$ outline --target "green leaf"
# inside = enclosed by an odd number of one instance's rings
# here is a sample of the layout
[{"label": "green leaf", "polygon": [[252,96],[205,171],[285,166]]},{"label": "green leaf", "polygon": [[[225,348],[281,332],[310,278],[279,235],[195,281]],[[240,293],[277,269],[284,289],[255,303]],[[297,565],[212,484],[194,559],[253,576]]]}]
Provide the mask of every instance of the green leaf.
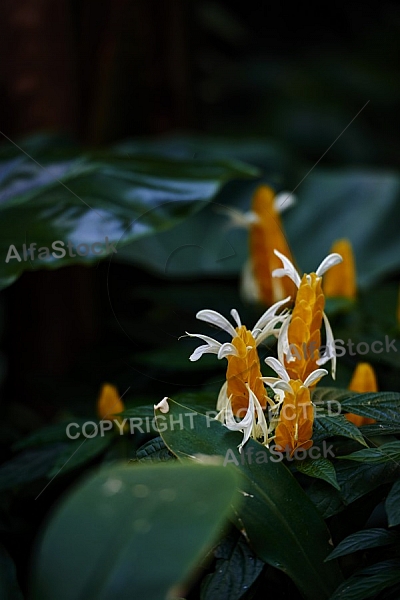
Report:
[{"label": "green leaf", "polygon": [[396,435],[400,434],[400,423],[398,424],[379,422],[381,423],[370,424],[361,426],[360,431],[367,439],[371,437],[375,437],[381,435]]},{"label": "green leaf", "polygon": [[400,456],[400,441],[385,443],[378,447],[360,450],[348,455],[338,457],[338,458],[361,462],[376,464],[387,463],[385,462],[391,461],[398,463]]},{"label": "green leaf", "polygon": [[341,584],[329,600],[362,600],[374,597],[381,591],[392,585],[400,582],[400,562],[394,559],[377,563],[371,567],[366,568],[358,572]]},{"label": "green leaf", "polygon": [[340,487],[340,492],[321,480],[315,480],[306,490],[308,495],[322,516],[327,518],[340,512],[348,505],[381,486],[395,481],[400,476],[400,468],[398,464],[392,461],[381,464],[354,463],[351,461],[340,461],[335,467],[337,480]]},{"label": "green leaf", "polygon": [[380,421],[391,422],[394,424],[400,424],[400,393],[394,392],[376,392],[372,393],[366,393],[354,395],[341,401],[342,410],[353,413]]},{"label": "green leaf", "polygon": [[323,560],[330,551],[329,534],[325,524],[295,478],[281,462],[281,458],[250,438],[240,455],[237,448],[243,436],[239,433],[230,431],[220,423],[169,399],[169,411],[166,415],[156,411],[160,433],[169,449],[180,459],[192,458],[202,460],[216,455],[224,457],[224,465],[233,464],[243,477],[239,487],[243,497],[243,504],[237,511],[236,525],[245,532],[250,544],[260,559],[285,572],[290,576],[308,600],[327,599],[342,577],[336,566],[327,571]]},{"label": "green leaf", "polygon": [[400,465],[392,460],[381,464],[357,463],[350,461],[340,461],[336,466],[337,479],[341,489],[340,493],[344,503],[349,504],[354,501],[380,486],[393,481],[399,477],[400,471]]},{"label": "green leaf", "polygon": [[394,483],[387,497],[385,505],[386,510],[388,517],[388,523],[390,527],[395,526],[400,524],[400,479]]},{"label": "green leaf", "polygon": [[[296,260],[305,272],[314,271],[318,264],[328,253],[333,242],[340,238],[348,238],[352,243],[356,261],[358,285],[365,287],[389,274],[398,271],[400,264],[400,241],[396,224],[399,216],[400,176],[395,172],[356,168],[343,169],[315,169],[304,181],[297,191],[298,203],[287,215],[285,228]],[[312,231],[312,244],[303,243],[310,236]],[[325,211],[320,211],[322,197]],[[375,200],[379,197],[379,205]]]},{"label": "green leaf", "polygon": [[3,600],[23,600],[23,596],[17,580],[15,564],[2,544],[0,544],[0,598]]},{"label": "green leaf", "polygon": [[331,560],[361,550],[383,546],[398,542],[400,538],[398,534],[382,528],[372,528],[357,532],[347,537],[339,543],[326,560]]},{"label": "green leaf", "polygon": [[136,458],[141,462],[163,462],[173,460],[175,458],[165,445],[165,444],[161,437],[157,437],[151,440],[150,440],[139,448],[136,453]]},{"label": "green leaf", "polygon": [[36,480],[44,478],[52,467],[59,456],[64,453],[67,445],[59,443],[45,446],[44,448],[34,449],[30,449],[18,455],[0,466],[0,491],[27,484]]},{"label": "green leaf", "polygon": [[315,443],[333,436],[343,436],[354,440],[367,447],[367,445],[359,429],[342,415],[333,416],[321,415],[314,420],[313,431],[313,439]]},{"label": "green leaf", "polygon": [[[29,144],[29,139],[20,142],[21,149],[29,146],[30,158],[7,142],[1,149],[0,176],[1,210],[0,241],[1,266],[0,271],[0,286],[9,285],[26,269],[55,268],[77,263],[91,264],[107,256],[117,258],[122,246],[144,236],[172,227],[210,202],[227,181],[243,178],[252,178],[258,175],[258,169],[237,161],[185,159],[179,160],[150,156],[142,157],[114,151],[84,152],[66,144],[60,146],[60,138],[44,137],[37,143]],[[23,244],[29,247],[30,243],[37,243],[36,254],[29,260],[27,252],[23,253]],[[73,248],[86,243],[88,248],[81,247],[82,257]],[[48,258],[44,249],[39,257],[38,248],[49,248]],[[6,261],[11,245],[16,248],[20,261],[14,249]],[[59,248],[52,248],[52,243],[60,240]],[[90,250],[95,242],[103,245]],[[114,243],[116,253],[109,246]]]},{"label": "green leaf", "polygon": [[70,442],[58,456],[47,475],[50,479],[60,472],[64,474],[81,466],[91,461],[97,456],[105,451],[115,438],[111,433],[103,435],[96,435],[96,437],[89,438],[87,437]]},{"label": "green leaf", "polygon": [[295,465],[298,471],[308,476],[325,480],[335,488],[340,490],[336,477],[335,468],[327,458],[321,457],[320,458],[314,459],[308,458],[302,461],[296,461]]},{"label": "green leaf", "polygon": [[357,396],[358,394],[347,389],[343,389],[328,387],[318,387],[313,390],[311,395],[312,401],[316,406],[328,410],[332,416],[333,416],[339,413],[341,408],[341,404],[343,400]]},{"label": "green leaf", "polygon": [[17,441],[11,448],[15,451],[19,451],[31,447],[37,447],[56,442],[62,442],[66,443],[70,442],[70,438],[67,436],[66,429],[69,423],[75,423],[81,426],[88,420],[74,417],[73,421],[68,421],[47,426],[34,432],[26,437]]},{"label": "green leaf", "polygon": [[230,504],[234,499],[237,480],[232,470],[213,465],[204,466],[170,463],[164,465],[138,466],[118,465],[102,469],[79,485],[58,507],[44,534],[33,573],[32,598],[36,600],[75,600],[79,598],[98,600],[142,598],[148,600],[159,600],[166,597],[171,589],[185,580],[215,540],[231,509]]},{"label": "green leaf", "polygon": [[214,551],[214,556],[216,557],[215,572],[206,576],[202,583],[201,594],[201,600],[219,600],[223,599],[238,600],[245,594],[257,579],[266,564],[256,556],[245,541],[244,537],[237,531],[231,531],[220,543]]}]

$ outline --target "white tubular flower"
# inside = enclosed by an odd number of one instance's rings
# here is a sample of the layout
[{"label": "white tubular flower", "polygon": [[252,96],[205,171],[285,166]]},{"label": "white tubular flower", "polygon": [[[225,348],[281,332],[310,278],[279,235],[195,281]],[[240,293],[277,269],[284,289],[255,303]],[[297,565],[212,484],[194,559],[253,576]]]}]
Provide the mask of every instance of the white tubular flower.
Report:
[{"label": "white tubular flower", "polygon": [[243,431],[243,439],[238,447],[240,452],[251,436],[255,439],[262,439],[262,443],[267,442],[268,436],[268,428],[263,410],[257,398],[247,384],[248,395],[248,407],[245,415],[242,420],[237,421],[233,413],[230,399],[228,399],[224,407],[216,418],[222,422],[230,431]]}]

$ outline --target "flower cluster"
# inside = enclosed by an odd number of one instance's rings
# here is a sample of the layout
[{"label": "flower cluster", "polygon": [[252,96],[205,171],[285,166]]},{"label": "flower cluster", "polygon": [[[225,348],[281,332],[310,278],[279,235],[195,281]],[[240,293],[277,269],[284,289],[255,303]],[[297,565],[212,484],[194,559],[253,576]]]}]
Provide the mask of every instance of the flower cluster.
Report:
[{"label": "flower cluster", "polygon": [[[293,309],[283,308],[292,300],[289,296],[275,303],[264,313],[251,331],[243,325],[236,310],[231,311],[236,327],[220,314],[211,310],[202,310],[196,316],[228,333],[233,340],[222,344],[211,337],[200,334],[186,334],[203,340],[205,344],[197,348],[189,358],[196,361],[205,353],[214,353],[221,359],[227,359],[228,363],[225,382],[220,391],[217,404],[218,418],[229,429],[243,431],[243,439],[239,447],[239,451],[251,436],[268,445],[274,440],[278,449],[289,450],[292,456],[298,448],[308,449],[312,444],[312,434],[314,411],[310,396],[310,390],[328,372],[320,366],[332,361],[332,376],[335,377],[336,358],[331,352],[333,336],[329,322],[324,312],[324,294],[322,290],[322,275],[343,260],[337,252],[327,256],[314,273],[306,274],[301,278],[289,258],[275,248],[274,253],[282,265],[272,271],[272,277],[277,278],[287,277],[297,289]],[[276,337],[278,346],[278,359],[269,356],[264,362],[276,372],[277,377],[263,377],[257,347],[270,336]],[[327,349],[324,353],[319,350],[321,343],[321,328],[324,323]],[[293,348],[299,348],[299,354],[293,355]],[[313,347],[313,352],[303,352],[308,347]],[[266,386],[270,388],[273,399],[268,395]],[[268,406],[268,419],[264,411]]]}]

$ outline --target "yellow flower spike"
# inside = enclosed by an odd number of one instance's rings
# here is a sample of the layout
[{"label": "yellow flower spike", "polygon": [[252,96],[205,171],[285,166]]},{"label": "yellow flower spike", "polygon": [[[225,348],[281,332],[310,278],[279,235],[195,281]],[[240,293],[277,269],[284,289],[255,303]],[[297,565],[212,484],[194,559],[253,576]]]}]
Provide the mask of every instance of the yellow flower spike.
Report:
[{"label": "yellow flower spike", "polygon": [[[325,297],[322,288],[322,276],[334,266],[342,262],[342,258],[338,253],[329,254],[321,263],[315,272],[305,275],[301,278],[290,260],[276,249],[275,253],[280,260],[283,266],[273,271],[273,277],[288,277],[295,284],[298,289],[294,307],[290,318],[286,320],[282,326],[278,339],[278,354],[280,362],[286,369],[291,379],[305,381],[317,367],[332,360],[332,377],[335,378],[336,360],[335,343],[329,321],[324,312]],[[323,353],[321,349],[321,337],[320,332],[323,320],[326,334],[326,347]]]},{"label": "yellow flower spike", "polygon": [[340,254],[343,258],[343,262],[328,272],[324,278],[323,289],[326,297],[344,297],[352,300],[356,298],[356,272],[354,256],[351,243],[346,239],[340,239],[335,242],[331,248],[331,252]]},{"label": "yellow flower spike", "polygon": [[280,414],[279,422],[276,428],[275,439],[276,449],[281,452],[288,451],[292,457],[296,450],[301,448],[305,450],[309,449],[313,445],[312,436],[314,415],[314,411],[310,396],[310,390],[305,386],[301,380],[290,380],[288,383],[292,391],[285,391],[285,397]]},{"label": "yellow flower spike", "polygon": [[230,398],[232,409],[234,415],[243,417],[248,408],[249,396],[247,385],[255,395],[263,410],[267,407],[267,394],[261,378],[260,362],[256,347],[256,342],[251,332],[243,325],[236,329],[237,336],[233,338],[232,345],[237,349],[237,355],[233,354],[227,356],[228,363],[226,375],[227,383],[227,397]]},{"label": "yellow flower spike", "polygon": [[250,225],[250,250],[252,274],[255,280],[255,285],[258,290],[258,297],[261,302],[268,306],[288,296],[294,300],[296,292],[296,287],[290,279],[279,280],[272,278],[272,271],[280,266],[279,258],[274,253],[275,248],[286,256],[291,258],[291,253],[284,234],[279,213],[285,208],[285,199],[287,199],[287,205],[290,206],[294,199],[288,194],[282,194],[277,197],[272,189],[264,184],[257,188],[254,194],[252,204],[252,212],[256,217]]},{"label": "yellow flower spike", "polygon": [[278,451],[289,451],[291,456],[300,448],[306,450],[313,445],[312,437],[314,417],[314,409],[311,399],[310,391],[318,382],[324,376],[328,373],[325,369],[317,369],[310,373],[304,381],[291,379],[287,370],[275,357],[267,357],[264,362],[277,373],[278,377],[263,377],[263,381],[274,390],[276,396],[280,396],[279,404],[282,403],[275,431],[275,444]]},{"label": "yellow flower spike", "polygon": [[191,362],[198,360],[205,354],[216,354],[219,359],[226,358],[228,362],[225,382],[221,388],[218,398],[217,407],[221,417],[227,426],[232,422],[228,413],[228,422],[226,410],[231,411],[233,416],[246,419],[244,429],[253,431],[253,422],[251,418],[246,416],[252,400],[254,409],[264,410],[267,405],[268,397],[261,378],[260,361],[257,351],[257,346],[270,336],[279,337],[279,327],[289,316],[286,310],[278,314],[279,309],[291,299],[289,297],[276,303],[267,310],[261,316],[251,331],[242,323],[236,309],[231,310],[231,314],[235,322],[236,328],[222,315],[214,310],[205,309],[198,312],[195,317],[220,329],[231,335],[232,341],[223,344],[208,336],[196,333],[187,333],[188,336],[198,338],[206,343],[194,350],[190,357]]},{"label": "yellow flower spike", "polygon": [[[125,406],[119,396],[117,388],[113,385],[107,383],[102,385],[97,403],[97,413],[100,419],[108,420],[112,420],[113,416],[125,410]],[[115,418],[120,422],[121,422],[120,416]]]},{"label": "yellow flower spike", "polygon": [[[361,362],[356,367],[349,385],[349,390],[360,393],[373,392],[378,392],[378,387],[375,372],[373,368],[369,363]],[[376,422],[376,420],[351,413],[345,415],[346,419],[350,421],[358,427]]]}]

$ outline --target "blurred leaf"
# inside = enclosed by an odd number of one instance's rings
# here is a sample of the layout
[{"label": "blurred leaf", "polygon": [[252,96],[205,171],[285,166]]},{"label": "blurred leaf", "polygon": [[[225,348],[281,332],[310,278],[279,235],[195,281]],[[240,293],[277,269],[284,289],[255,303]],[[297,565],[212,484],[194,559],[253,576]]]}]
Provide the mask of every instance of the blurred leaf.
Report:
[{"label": "blurred leaf", "polygon": [[47,475],[50,479],[55,476],[60,472],[64,474],[89,462],[97,456],[105,451],[108,447],[115,439],[110,431],[104,435],[97,435],[94,437],[86,437],[72,441],[65,448],[57,457],[51,469],[48,471]]},{"label": "blurred leaf", "polygon": [[394,560],[386,560],[361,570],[356,573],[342,584],[339,587],[331,597],[330,600],[362,600],[375,597],[377,593],[400,581],[400,561]]},{"label": "blurred leaf", "polygon": [[232,531],[229,535],[225,537],[214,551],[214,555],[216,559],[215,571],[204,578],[201,589],[201,600],[219,600],[223,599],[238,600],[244,596],[256,580],[266,564],[256,556],[245,541],[244,537],[237,531]]},{"label": "blurred leaf", "polygon": [[59,456],[65,452],[67,445],[59,443],[55,444],[47,445],[45,447],[37,449],[30,449],[23,452],[0,466],[0,491],[29,483],[38,479],[44,478],[52,467]]},{"label": "blurred leaf", "polygon": [[81,598],[97,600],[142,598],[148,600],[159,600],[166,597],[171,588],[184,581],[214,541],[230,510],[237,482],[232,470],[217,466],[184,465],[172,463],[163,465],[141,466],[120,465],[100,470],[80,484],[58,507],[43,536],[34,570],[32,598],[36,600],[77,600]]},{"label": "blurred leaf", "polygon": [[336,566],[331,570],[326,571],[323,561],[329,552],[329,531],[300,486],[282,462],[265,447],[250,438],[240,455],[237,448],[243,436],[239,433],[230,431],[215,419],[210,419],[169,399],[169,411],[166,416],[156,411],[160,433],[166,444],[175,455],[182,459],[217,455],[224,457],[224,464],[233,464],[243,477],[239,487],[243,497],[243,504],[237,511],[236,525],[245,532],[251,546],[262,560],[286,572],[309,600],[328,598],[341,576]]},{"label": "blurred leaf", "polygon": [[395,526],[400,524],[400,479],[393,484],[393,485],[387,497],[385,505],[386,510],[388,517],[388,523],[390,527]]},{"label": "blurred leaf", "polygon": [[398,534],[382,528],[373,528],[371,529],[361,530],[347,537],[339,543],[326,560],[330,560],[355,552],[359,550],[363,551],[367,549],[388,545],[398,542],[400,538]]},{"label": "blurred leaf", "polygon": [[16,573],[16,569],[14,563],[3,545],[0,544],[0,598],[3,600],[23,600],[23,596],[18,584]]},{"label": "blurred leaf", "polygon": [[[26,269],[54,268],[77,263],[92,264],[107,255],[115,258],[124,244],[174,225],[205,206],[228,180],[256,177],[258,169],[233,160],[180,160],[137,156],[132,158],[126,153],[107,151],[89,153],[67,146],[61,148],[59,138],[43,136],[38,144],[21,141],[21,148],[29,147],[30,158],[7,142],[0,150],[3,159],[0,163],[1,222],[0,231],[1,235],[0,252],[4,257],[0,274],[0,286],[7,286]],[[22,246],[37,243],[35,258],[30,261]],[[80,251],[88,254],[82,256],[67,248],[68,241],[75,248],[81,244],[87,244]],[[12,244],[20,256],[20,262],[14,251],[5,262]],[[43,249],[41,259],[37,250],[41,248],[49,248],[49,257]],[[98,246],[93,250],[88,247],[97,242],[102,244],[102,252]],[[52,242],[64,242],[57,248],[52,248]],[[108,244],[114,244],[116,253],[110,248]]]},{"label": "blurred leaf", "polygon": [[67,436],[66,429],[69,423],[75,423],[81,426],[88,420],[74,417],[73,421],[68,421],[61,423],[54,424],[38,430],[24,438],[19,440],[13,445],[12,450],[17,451],[32,447],[42,446],[44,445],[56,442],[62,442],[66,443],[70,442],[70,438]]},{"label": "blurred leaf", "polygon": [[295,465],[298,471],[308,476],[325,480],[335,488],[340,490],[336,477],[336,473],[334,467],[330,461],[323,457],[315,459],[308,458],[302,461],[296,461]]}]

